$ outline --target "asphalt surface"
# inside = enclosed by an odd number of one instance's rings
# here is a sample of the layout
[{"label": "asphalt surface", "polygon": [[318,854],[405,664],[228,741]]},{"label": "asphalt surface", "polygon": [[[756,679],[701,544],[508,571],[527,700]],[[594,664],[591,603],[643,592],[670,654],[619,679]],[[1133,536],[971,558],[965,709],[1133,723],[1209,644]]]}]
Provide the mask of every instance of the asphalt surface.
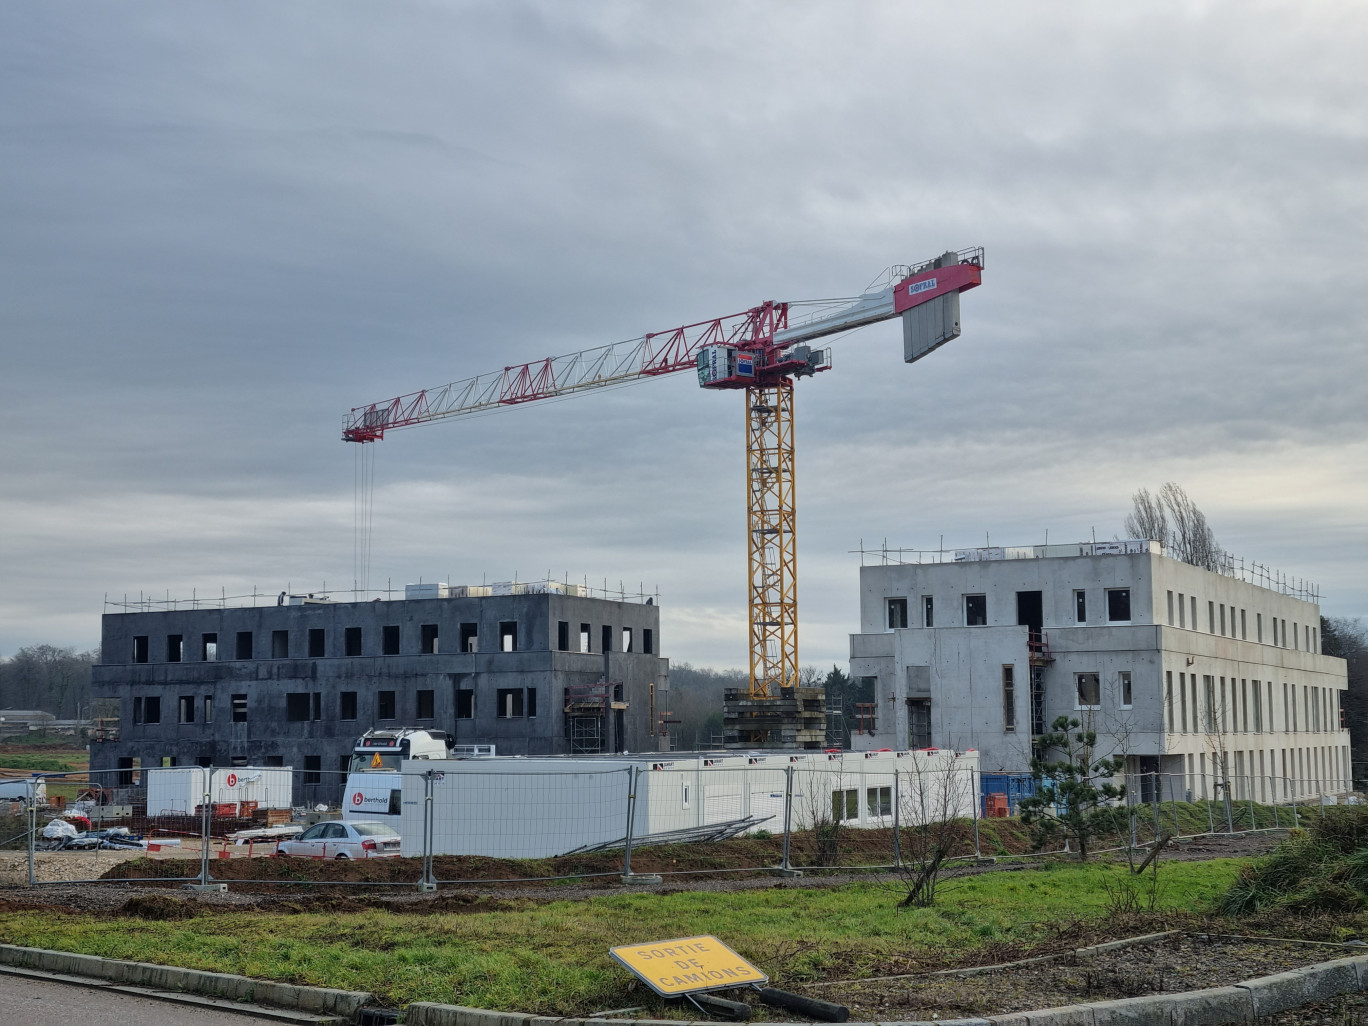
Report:
[{"label": "asphalt surface", "polygon": [[279,1026],[277,1021],[253,1016],[163,1002],[80,985],[39,980],[5,974],[0,976],[0,1023],[24,1024],[28,1026],[70,1026],[74,1021],[86,1026],[128,1026],[131,1022],[143,1026],[246,1026],[252,1024]]}]

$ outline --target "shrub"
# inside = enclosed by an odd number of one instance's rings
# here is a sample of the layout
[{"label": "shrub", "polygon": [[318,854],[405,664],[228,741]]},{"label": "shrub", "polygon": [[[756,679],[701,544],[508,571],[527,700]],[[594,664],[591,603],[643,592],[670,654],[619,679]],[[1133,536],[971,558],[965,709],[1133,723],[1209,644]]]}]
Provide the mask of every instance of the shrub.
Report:
[{"label": "shrub", "polygon": [[1327,808],[1324,820],[1312,820],[1307,830],[1295,832],[1268,855],[1243,870],[1236,882],[1219,902],[1220,912],[1230,915],[1244,915],[1277,907],[1300,912],[1351,912],[1368,905],[1368,807]]}]

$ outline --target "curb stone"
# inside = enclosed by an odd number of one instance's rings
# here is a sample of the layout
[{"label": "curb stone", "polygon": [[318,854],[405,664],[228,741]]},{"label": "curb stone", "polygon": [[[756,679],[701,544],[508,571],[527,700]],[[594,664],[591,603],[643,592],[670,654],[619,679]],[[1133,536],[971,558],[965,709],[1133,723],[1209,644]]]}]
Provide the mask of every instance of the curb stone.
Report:
[{"label": "curb stone", "polygon": [[338,1015],[353,1021],[361,1008],[372,1000],[370,993],[294,985],[229,974],[113,959],[96,956],[0,944],[0,963],[22,968],[111,981],[115,983],[171,992],[191,993],[243,1002],[252,1002],[315,1013]]},{"label": "curb stone", "polygon": [[[1251,1022],[1259,1017],[1337,995],[1368,990],[1368,954],[1318,964],[1225,987],[1059,1007],[974,1018],[908,1022],[848,1023],[844,1026],[1214,1026],[1218,1024]],[[678,1020],[554,1018],[484,1010],[470,1007],[417,1002],[409,1004],[406,1021],[411,1026],[706,1026],[702,1023]],[[802,1023],[754,1022],[749,1026],[810,1026]]]}]

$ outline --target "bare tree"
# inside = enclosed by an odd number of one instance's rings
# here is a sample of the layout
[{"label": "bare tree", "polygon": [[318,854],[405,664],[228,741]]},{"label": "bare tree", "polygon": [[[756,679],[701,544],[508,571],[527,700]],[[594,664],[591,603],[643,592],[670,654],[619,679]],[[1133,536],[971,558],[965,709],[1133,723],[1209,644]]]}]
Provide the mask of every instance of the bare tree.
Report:
[{"label": "bare tree", "polygon": [[1205,516],[1180,485],[1168,481],[1154,495],[1143,487],[1132,496],[1132,512],[1126,517],[1124,528],[1131,537],[1154,540],[1162,544],[1167,554],[1186,563],[1216,572],[1224,572],[1228,557],[1220,546]]},{"label": "bare tree", "polygon": [[933,904],[946,861],[956,848],[963,845],[970,830],[962,815],[964,803],[973,800],[973,774],[962,769],[956,759],[940,756],[940,766],[930,765],[928,755],[913,752],[905,783],[899,783],[900,841],[901,863],[899,871],[907,892],[898,907],[928,907]]}]

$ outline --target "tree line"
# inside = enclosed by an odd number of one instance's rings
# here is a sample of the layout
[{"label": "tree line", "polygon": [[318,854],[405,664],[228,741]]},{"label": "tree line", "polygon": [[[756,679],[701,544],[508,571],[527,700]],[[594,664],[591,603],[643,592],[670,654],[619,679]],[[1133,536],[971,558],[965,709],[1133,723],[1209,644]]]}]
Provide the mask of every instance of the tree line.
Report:
[{"label": "tree line", "polygon": [[100,659],[98,651],[79,652],[74,649],[43,644],[21,648],[12,657],[0,658],[0,708],[47,711],[59,719],[73,719],[90,716],[91,666]]}]

